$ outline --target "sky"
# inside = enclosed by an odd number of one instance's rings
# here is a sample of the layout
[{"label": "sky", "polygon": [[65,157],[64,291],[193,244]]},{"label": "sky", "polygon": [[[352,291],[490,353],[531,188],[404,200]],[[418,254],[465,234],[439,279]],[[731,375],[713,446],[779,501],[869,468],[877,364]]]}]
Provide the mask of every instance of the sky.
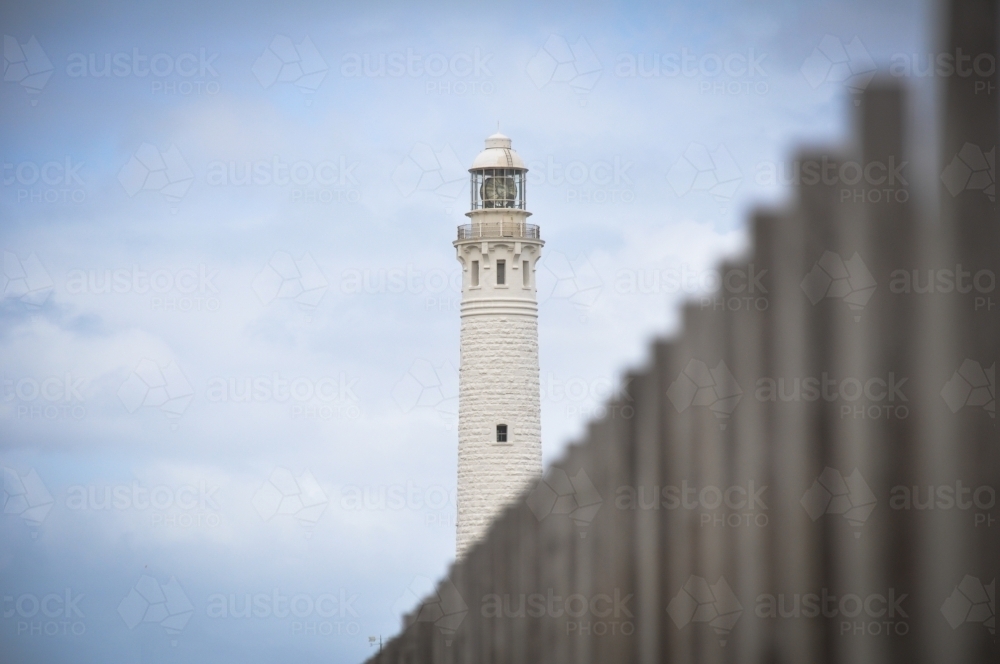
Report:
[{"label": "sky", "polygon": [[387,637],[454,559],[459,271],[451,243],[469,205],[468,165],[499,126],[529,167],[527,203],[546,243],[538,272],[543,456],[547,464],[582,434],[610,396],[629,396],[619,377],[644,361],[650,340],[676,332],[681,302],[718,306],[718,261],[746,253],[749,213],[785,202],[795,150],[804,145],[838,145],[848,134],[853,102],[872,76],[891,76],[889,64],[928,50],[936,16],[925,2],[377,3],[69,3],[41,1],[0,7],[4,38],[0,208],[3,295],[0,301],[0,441],[4,510],[0,523],[0,633],[5,662],[359,662],[371,653],[370,635]]}]

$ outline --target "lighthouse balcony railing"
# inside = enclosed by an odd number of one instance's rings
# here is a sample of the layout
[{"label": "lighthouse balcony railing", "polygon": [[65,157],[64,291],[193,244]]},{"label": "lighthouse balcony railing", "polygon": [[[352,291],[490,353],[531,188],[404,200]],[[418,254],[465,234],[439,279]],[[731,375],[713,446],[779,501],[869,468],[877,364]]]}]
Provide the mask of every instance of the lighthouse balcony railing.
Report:
[{"label": "lighthouse balcony railing", "polygon": [[458,240],[465,240],[481,238],[501,238],[505,237],[531,239],[540,239],[540,230],[538,225],[516,222],[495,221],[493,222],[477,222],[458,226]]}]

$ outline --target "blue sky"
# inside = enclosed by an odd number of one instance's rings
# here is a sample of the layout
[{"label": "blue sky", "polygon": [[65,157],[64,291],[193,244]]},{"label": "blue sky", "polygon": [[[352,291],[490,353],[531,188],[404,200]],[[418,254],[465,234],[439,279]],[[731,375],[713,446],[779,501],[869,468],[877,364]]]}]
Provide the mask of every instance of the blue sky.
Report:
[{"label": "blue sky", "polygon": [[[6,511],[0,523],[0,629],[5,647],[17,662],[359,661],[369,654],[368,635],[396,633],[400,615],[453,558],[458,340],[458,267],[451,242],[468,204],[467,166],[499,123],[531,169],[527,204],[547,243],[539,273],[543,446],[546,460],[553,460],[601,409],[625,369],[642,362],[648,340],[676,329],[678,304],[712,288],[716,260],[745,250],[748,211],[781,201],[787,192],[759,176],[801,144],[834,144],[847,135],[853,92],[823,67],[820,46],[861,44],[852,72],[885,74],[894,55],[924,51],[934,18],[925,3],[595,3],[577,6],[518,3],[476,5],[181,3],[159,6],[36,2],[0,10],[5,38],[0,246],[4,253],[4,296],[0,306],[1,429]],[[268,615],[234,618],[249,593]],[[682,287],[671,286],[666,273],[688,275]],[[50,617],[31,609],[49,595]]]}]

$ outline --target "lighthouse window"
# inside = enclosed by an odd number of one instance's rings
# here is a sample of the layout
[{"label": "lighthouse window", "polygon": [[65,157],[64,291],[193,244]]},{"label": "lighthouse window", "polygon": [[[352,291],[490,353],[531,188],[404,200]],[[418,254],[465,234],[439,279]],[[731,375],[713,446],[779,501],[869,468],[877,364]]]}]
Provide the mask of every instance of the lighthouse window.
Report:
[{"label": "lighthouse window", "polygon": [[497,442],[500,443],[506,443],[508,439],[508,433],[506,424],[498,424],[496,428]]},{"label": "lighthouse window", "polygon": [[484,207],[489,208],[514,208],[517,195],[517,186],[513,177],[509,176],[488,176],[485,179],[480,192],[484,203]]},{"label": "lighthouse window", "polygon": [[474,288],[479,286],[479,260],[473,260],[471,266],[471,284]]},{"label": "lighthouse window", "polygon": [[496,277],[498,285],[505,285],[505,260],[498,260],[496,263]]},{"label": "lighthouse window", "polygon": [[523,286],[526,288],[530,286],[529,261],[523,261],[522,266],[522,270]]},{"label": "lighthouse window", "polygon": [[[491,209],[502,208],[525,209],[525,190],[526,172],[523,168],[478,168],[471,172],[471,199],[472,209]],[[508,153],[504,159],[512,159]]]}]

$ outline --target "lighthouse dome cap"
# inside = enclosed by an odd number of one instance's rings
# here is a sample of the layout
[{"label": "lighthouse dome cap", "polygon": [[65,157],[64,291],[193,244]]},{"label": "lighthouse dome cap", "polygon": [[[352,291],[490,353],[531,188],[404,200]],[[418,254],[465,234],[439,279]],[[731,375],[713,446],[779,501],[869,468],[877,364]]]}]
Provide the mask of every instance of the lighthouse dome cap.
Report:
[{"label": "lighthouse dome cap", "polygon": [[511,139],[498,132],[488,137],[485,142],[485,148],[475,159],[470,170],[489,168],[511,168],[527,170],[522,159],[511,147]]}]

